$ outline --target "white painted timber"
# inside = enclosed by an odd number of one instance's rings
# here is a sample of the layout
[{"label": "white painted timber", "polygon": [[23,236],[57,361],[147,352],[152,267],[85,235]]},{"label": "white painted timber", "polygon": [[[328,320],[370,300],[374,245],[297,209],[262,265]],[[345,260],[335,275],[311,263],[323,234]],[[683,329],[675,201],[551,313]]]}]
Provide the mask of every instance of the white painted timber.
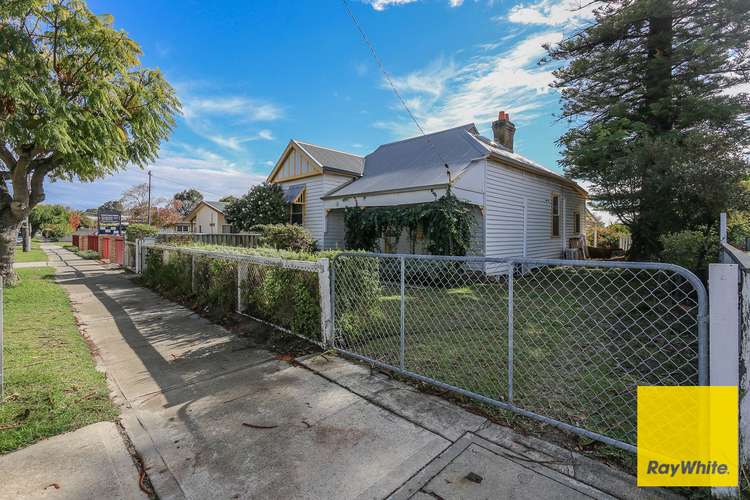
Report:
[{"label": "white painted timber", "polygon": [[710,323],[709,329],[710,335],[709,343],[710,347],[709,374],[711,386],[739,386],[739,286],[739,267],[735,264],[709,264],[709,297]]}]

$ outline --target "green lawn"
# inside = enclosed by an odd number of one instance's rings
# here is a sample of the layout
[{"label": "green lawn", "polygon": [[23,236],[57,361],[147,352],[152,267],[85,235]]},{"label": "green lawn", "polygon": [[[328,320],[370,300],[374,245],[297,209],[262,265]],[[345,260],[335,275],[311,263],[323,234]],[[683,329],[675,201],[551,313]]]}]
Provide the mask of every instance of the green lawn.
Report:
[{"label": "green lawn", "polygon": [[8,452],[28,445],[38,440],[82,427],[89,424],[114,418],[119,412],[108,397],[108,389],[104,375],[96,370],[89,348],[78,330],[68,297],[62,288],[52,280],[54,270],[50,267],[19,269],[20,285],[5,289],[5,398],[0,407],[0,453]]},{"label": "green lawn", "polygon": [[46,262],[48,259],[46,254],[41,250],[39,241],[32,240],[32,248],[30,252],[23,252],[20,245],[16,245],[15,262],[34,262],[41,261]]},{"label": "green lawn", "polygon": [[[513,402],[517,406],[635,444],[636,385],[680,385],[697,383],[697,341],[694,303],[673,282],[661,275],[633,275],[629,272],[558,268],[533,271],[514,279]],[[508,286],[504,279],[494,281],[449,271],[442,275],[432,272],[435,282],[424,283],[425,272],[406,282],[404,324],[405,332],[405,369],[503,402],[509,400],[508,367]],[[379,303],[368,309],[349,310],[337,300],[338,343],[349,350],[395,366],[399,365],[400,289],[397,281],[381,272]],[[356,290],[356,285],[336,280],[337,295]]]}]

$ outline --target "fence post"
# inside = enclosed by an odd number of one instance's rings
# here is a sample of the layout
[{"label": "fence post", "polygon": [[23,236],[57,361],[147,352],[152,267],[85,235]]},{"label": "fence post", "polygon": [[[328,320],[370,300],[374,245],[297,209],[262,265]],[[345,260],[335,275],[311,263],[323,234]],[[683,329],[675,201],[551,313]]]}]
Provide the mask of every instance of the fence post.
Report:
[{"label": "fence post", "polygon": [[513,402],[513,358],[514,324],[514,269],[514,264],[512,261],[508,263],[508,368],[508,401]]},{"label": "fence post", "polygon": [[403,371],[405,368],[405,259],[403,255],[400,258],[400,358],[399,356],[400,363],[400,367]]},{"label": "fence post", "polygon": [[[710,350],[709,371],[710,386],[734,386],[739,388],[739,367],[740,363],[739,342],[740,327],[739,280],[739,266],[735,264],[709,264],[709,308],[710,312],[709,339]],[[712,488],[713,497],[722,498],[734,498],[737,492],[737,488]],[[739,428],[738,433],[742,434]]]},{"label": "fence post", "polygon": [[246,276],[247,272],[248,266],[246,262],[241,259],[237,261],[237,307],[236,309],[238,313],[243,313],[244,309],[242,303],[242,282],[243,276]]},{"label": "fence post", "polygon": [[727,242],[727,215],[725,212],[721,212],[723,213],[720,213],[720,242],[723,243]]},{"label": "fence post", "polygon": [[191,264],[191,290],[194,294],[195,293],[197,288],[196,283],[196,255],[194,254],[192,255]]},{"label": "fence post", "polygon": [[326,257],[319,260],[320,268],[318,273],[319,281],[319,289],[321,313],[321,333],[324,346],[332,347],[333,317],[331,297],[330,262]]},{"label": "fence post", "polygon": [[709,307],[710,313],[709,339],[710,351],[709,376],[710,386],[739,386],[739,269],[737,264],[709,264]]}]

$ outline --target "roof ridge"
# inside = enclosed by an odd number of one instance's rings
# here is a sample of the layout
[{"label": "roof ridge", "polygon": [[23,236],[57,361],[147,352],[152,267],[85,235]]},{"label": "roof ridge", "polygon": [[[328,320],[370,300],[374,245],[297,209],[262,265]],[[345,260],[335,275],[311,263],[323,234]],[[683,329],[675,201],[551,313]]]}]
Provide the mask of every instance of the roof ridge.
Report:
[{"label": "roof ridge", "polygon": [[299,144],[309,146],[313,146],[321,149],[325,149],[330,151],[351,156],[358,158],[365,158],[355,154],[324,146],[318,145],[319,144],[310,143],[298,140],[294,140]]},{"label": "roof ridge", "polygon": [[446,129],[433,132],[395,141],[389,143],[385,143],[378,146],[376,150],[382,147],[400,143],[422,138],[429,137],[437,134],[451,131],[459,129],[466,129],[470,127],[476,128],[476,124],[474,122],[470,122],[463,125],[453,127]]}]

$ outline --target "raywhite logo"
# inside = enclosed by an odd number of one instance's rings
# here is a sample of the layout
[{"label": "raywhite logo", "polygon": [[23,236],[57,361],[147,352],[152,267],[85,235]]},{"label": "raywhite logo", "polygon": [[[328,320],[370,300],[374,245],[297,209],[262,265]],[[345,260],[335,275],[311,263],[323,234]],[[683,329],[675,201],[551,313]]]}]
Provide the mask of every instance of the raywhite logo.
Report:
[{"label": "raywhite logo", "polygon": [[714,461],[705,462],[700,460],[684,461],[677,463],[661,463],[655,460],[649,460],[647,468],[647,474],[668,475],[673,478],[679,472],[683,474],[716,474],[723,475],[729,473],[729,468],[727,464]]}]

